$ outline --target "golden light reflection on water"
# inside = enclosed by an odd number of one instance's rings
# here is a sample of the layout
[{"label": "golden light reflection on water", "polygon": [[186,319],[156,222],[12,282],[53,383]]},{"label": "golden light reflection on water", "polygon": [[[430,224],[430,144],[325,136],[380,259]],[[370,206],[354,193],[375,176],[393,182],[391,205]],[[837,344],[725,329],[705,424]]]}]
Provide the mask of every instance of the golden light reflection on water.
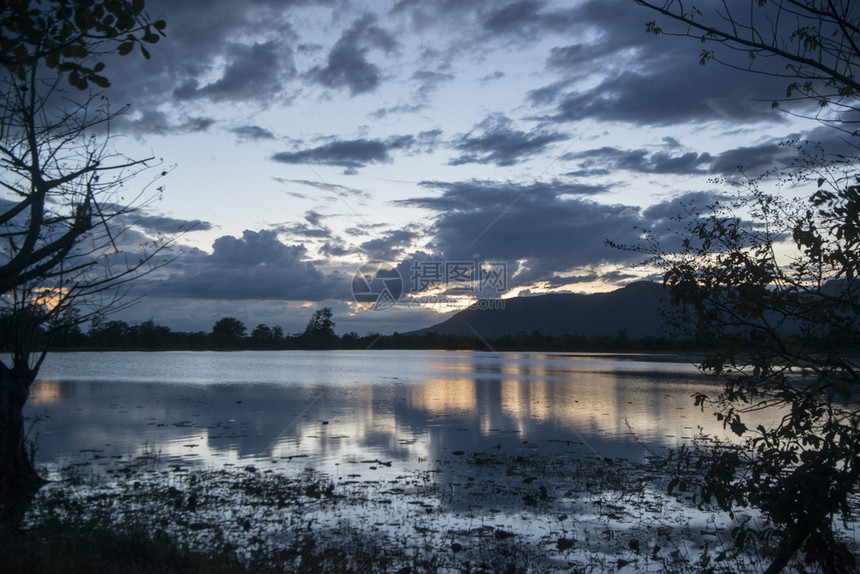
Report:
[{"label": "golden light reflection on water", "polygon": [[[433,415],[468,415],[477,419],[483,435],[500,428],[499,420],[504,420],[507,427],[528,434],[529,428],[538,423],[564,429],[601,433],[608,436],[620,436],[635,433],[647,438],[660,438],[671,444],[677,444],[697,433],[699,426],[708,433],[724,434],[721,424],[708,412],[703,413],[692,401],[694,383],[680,379],[658,393],[653,392],[654,381],[634,375],[601,370],[598,377],[593,371],[576,373],[554,369],[545,365],[529,365],[511,362],[501,364],[493,376],[436,378],[414,388],[410,395],[410,406]],[[493,397],[494,382],[498,383],[498,397]],[[465,365],[456,365],[451,371],[462,371]]]},{"label": "golden light reflection on water", "polygon": [[50,380],[39,380],[31,386],[29,400],[30,405],[35,406],[44,406],[56,404],[62,400],[61,385],[60,381]]},{"label": "golden light reflection on water", "polygon": [[414,389],[410,395],[410,406],[434,414],[449,414],[459,412],[477,412],[478,398],[475,379],[466,377],[458,377],[456,378],[442,378],[429,380]]}]

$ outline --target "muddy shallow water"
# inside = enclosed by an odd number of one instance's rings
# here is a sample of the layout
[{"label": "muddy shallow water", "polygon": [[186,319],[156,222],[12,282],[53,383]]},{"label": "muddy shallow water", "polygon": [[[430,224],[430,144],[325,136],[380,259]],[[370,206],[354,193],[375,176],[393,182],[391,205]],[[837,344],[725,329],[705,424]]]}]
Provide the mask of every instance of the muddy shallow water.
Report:
[{"label": "muddy shallow water", "polygon": [[37,461],[52,468],[56,463],[92,460],[97,467],[144,453],[154,453],[212,467],[234,464],[264,465],[299,459],[337,475],[350,460],[381,460],[417,464],[456,451],[510,448],[523,442],[562,441],[582,455],[640,460],[648,453],[640,442],[656,450],[686,442],[703,426],[708,432],[721,432],[720,424],[694,406],[690,395],[703,389],[716,393],[719,387],[687,363],[653,361],[646,357],[592,356],[567,354],[418,351],[318,352],[293,351],[213,353],[71,353],[50,355],[32,391],[27,413],[37,419],[32,432],[38,443]]}]

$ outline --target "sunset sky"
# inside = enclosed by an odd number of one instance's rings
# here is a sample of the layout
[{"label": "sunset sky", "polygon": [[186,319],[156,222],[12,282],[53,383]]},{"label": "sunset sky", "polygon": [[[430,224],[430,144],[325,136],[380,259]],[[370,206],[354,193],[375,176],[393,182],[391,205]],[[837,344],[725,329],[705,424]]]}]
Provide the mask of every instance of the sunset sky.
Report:
[{"label": "sunset sky", "polygon": [[319,1],[147,0],[149,15],[167,20],[167,37],[152,48],[152,60],[132,56],[108,61],[111,103],[132,103],[132,111],[113,125],[117,148],[134,157],[159,156],[170,169],[162,199],[149,206],[136,225],[148,235],[195,222],[196,228],[179,239],[180,258],[136,287],[148,295],[119,318],[133,322],[150,319],[178,330],[209,330],[217,318],[234,315],[251,328],[258,323],[282,326],[287,333],[301,331],[316,307],[332,306],[338,333],[409,331],[444,320],[451,307],[411,305],[408,292],[397,306],[383,311],[368,310],[354,302],[349,288],[354,274],[365,261],[383,260],[397,266],[409,288],[411,261],[504,262],[507,270],[505,297],[553,291],[608,291],[642,276],[632,265],[640,257],[604,246],[605,239],[635,244],[639,227],[664,231],[683,200],[702,205],[729,188],[712,180],[736,175],[739,164],[753,174],[789,161],[792,151],[778,144],[790,137],[834,139],[822,125],[771,108],[772,100],[785,94],[785,81],[699,63],[700,43],[645,34],[645,24],[656,16],[629,0],[537,1],[460,0],[375,2]]}]

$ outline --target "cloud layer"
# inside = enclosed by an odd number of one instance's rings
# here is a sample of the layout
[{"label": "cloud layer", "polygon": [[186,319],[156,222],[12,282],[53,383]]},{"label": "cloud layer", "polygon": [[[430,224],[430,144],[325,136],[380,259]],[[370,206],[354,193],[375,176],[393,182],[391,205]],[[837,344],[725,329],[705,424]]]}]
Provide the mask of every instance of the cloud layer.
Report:
[{"label": "cloud layer", "polygon": [[[590,282],[622,284],[636,275],[623,267],[637,260],[631,253],[608,248],[604,240],[635,244],[643,228],[655,229],[670,246],[675,238],[665,231],[682,200],[706,203],[727,190],[715,180],[787,166],[798,159],[798,151],[781,141],[810,139],[841,153],[856,153],[833,131],[772,110],[771,101],[784,95],[784,82],[716,65],[699,66],[699,44],[645,34],[645,24],[656,16],[630,0],[392,1],[367,4],[343,0],[253,0],[248,2],[148,0],[147,11],[168,21],[167,37],[154,46],[152,60],[107,58],[111,102],[132,102],[132,112],[116,122],[116,129],[145,142],[163,142],[191,165],[231,180],[208,179],[199,214],[148,214],[132,223],[140,233],[157,234],[191,226],[203,236],[163,276],[147,283],[147,291],[162,298],[231,301],[349,302],[349,270],[370,258],[405,263],[425,258],[506,261],[511,273],[511,286],[524,289],[575,288]],[[217,207],[241,193],[247,208],[216,218]],[[789,111],[804,114],[804,103],[796,103]]]},{"label": "cloud layer", "polygon": [[212,254],[196,250],[185,254],[174,264],[169,267],[169,274],[165,277],[152,280],[147,286],[150,295],[167,297],[188,297],[198,299],[230,299],[319,301],[328,298],[346,295],[342,287],[328,278],[310,262],[306,260],[307,252],[303,245],[289,245],[282,242],[274,231],[245,231],[241,237],[223,236],[214,241]]}]

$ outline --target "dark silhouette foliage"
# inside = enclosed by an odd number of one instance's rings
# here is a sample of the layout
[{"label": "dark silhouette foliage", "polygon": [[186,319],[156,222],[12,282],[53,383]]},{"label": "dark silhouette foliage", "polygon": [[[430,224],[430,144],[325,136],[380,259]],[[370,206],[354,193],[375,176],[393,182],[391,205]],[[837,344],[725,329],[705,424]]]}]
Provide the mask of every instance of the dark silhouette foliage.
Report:
[{"label": "dark silhouette foliage", "polygon": [[[696,458],[683,451],[679,459],[695,465],[694,476],[703,476],[701,496],[729,511],[738,505],[760,508],[770,525],[758,531],[742,524],[733,532],[739,548],[755,537],[777,546],[769,572],[781,572],[798,553],[830,573],[854,569],[854,559],[837,535],[834,524],[852,513],[851,501],[860,478],[858,392],[860,385],[860,288],[857,283],[860,270],[860,171],[856,159],[806,145],[799,161],[792,167],[751,179],[742,178],[745,187],[734,202],[717,203],[702,211],[688,209],[680,249],[666,250],[650,233],[644,250],[661,269],[675,306],[675,324],[691,336],[714,340],[717,349],[702,360],[701,369],[727,381],[719,397],[695,396],[702,408],[713,408],[725,427],[744,440],[740,445],[719,444]],[[635,0],[663,17],[645,24],[649,34],[695,38],[701,42],[700,63],[716,62],[745,72],[785,79],[785,96],[774,98],[773,107],[816,119],[849,135],[845,142],[857,149],[855,121],[860,85],[855,75],[860,57],[860,4],[852,0],[757,0],[746,3],[708,2],[695,6],[675,0],[659,3]],[[747,428],[744,413],[766,409],[774,413],[777,421],[770,427]],[[781,190],[812,189],[808,197],[789,197],[763,191],[768,183]]]},{"label": "dark silhouette foliage", "polygon": [[57,339],[79,339],[77,325],[121,307],[127,283],[158,266],[156,257],[170,241],[156,240],[132,258],[123,257],[120,238],[126,226],[121,221],[146,203],[146,192],[130,193],[126,187],[132,178],[151,167],[151,159],[133,160],[110,148],[110,123],[124,108],[113,110],[103,96],[84,89],[109,85],[102,57],[110,53],[126,54],[137,45],[145,57],[150,57],[143,44],[156,43],[165,27],[164,21],[151,21],[145,13],[143,0],[14,0],[0,4],[0,228],[0,307],[5,325],[3,339],[12,359],[0,361],[0,497],[5,512],[20,493],[24,496],[40,483],[27,446],[22,410],[46,352]]},{"label": "dark silhouette foliage", "polygon": [[332,348],[336,346],[338,339],[334,331],[335,324],[332,320],[333,313],[330,307],[324,307],[315,311],[304,331],[299,337],[301,344],[306,347],[315,348]]},{"label": "dark silhouette foliage", "polygon": [[247,333],[247,328],[242,322],[235,318],[231,317],[224,317],[216,322],[213,326],[210,336],[213,346],[217,348],[235,348],[240,346]]},{"label": "dark silhouette foliage", "polygon": [[98,58],[108,53],[128,55],[137,47],[145,59],[151,57],[145,44],[154,44],[163,36],[166,25],[165,20],[152,20],[145,11],[144,0],[52,0],[44,1],[22,0],[6,0],[0,6],[0,65],[23,81],[35,67],[43,67],[67,78],[70,85],[82,90],[88,89],[90,82],[103,89],[111,84],[104,72],[106,65]]},{"label": "dark silhouette foliage", "polygon": [[[647,32],[657,35],[693,38],[700,42],[699,64],[713,62],[746,72],[785,79],[784,96],[773,98],[773,108],[786,108],[789,113],[815,117],[826,124],[851,134],[856,134],[856,130],[840,116],[835,117],[825,112],[829,110],[841,113],[858,111],[857,99],[860,94],[860,81],[854,76],[860,61],[860,5],[854,0],[754,0],[738,3],[709,0],[694,5],[676,0],[657,2],[646,0],[633,0],[638,4],[661,14],[663,18],[646,23]],[[815,104],[811,107],[797,107],[798,102]]]},{"label": "dark silhouette foliage", "polygon": [[[684,225],[679,251],[665,251],[652,233],[642,248],[661,269],[675,307],[671,320],[680,332],[714,342],[714,349],[701,359],[701,370],[726,380],[720,396],[696,395],[695,402],[705,410],[712,410],[725,427],[743,440],[737,445],[720,443],[694,460],[687,459],[701,478],[701,498],[731,512],[734,507],[757,507],[769,521],[767,529],[737,528],[734,536],[741,547],[754,535],[778,548],[770,572],[782,570],[797,552],[803,552],[807,563],[818,563],[830,571],[850,571],[855,561],[835,531],[835,523],[852,515],[851,496],[856,493],[860,474],[860,354],[860,219],[860,189],[854,163],[843,159],[828,163],[818,156],[789,171],[748,180],[736,200],[714,204],[703,210],[690,209],[679,221]],[[763,192],[760,187],[774,179],[778,182],[809,183],[818,188],[808,199],[798,201]],[[747,427],[745,414],[765,410],[776,418],[772,426]]]}]

